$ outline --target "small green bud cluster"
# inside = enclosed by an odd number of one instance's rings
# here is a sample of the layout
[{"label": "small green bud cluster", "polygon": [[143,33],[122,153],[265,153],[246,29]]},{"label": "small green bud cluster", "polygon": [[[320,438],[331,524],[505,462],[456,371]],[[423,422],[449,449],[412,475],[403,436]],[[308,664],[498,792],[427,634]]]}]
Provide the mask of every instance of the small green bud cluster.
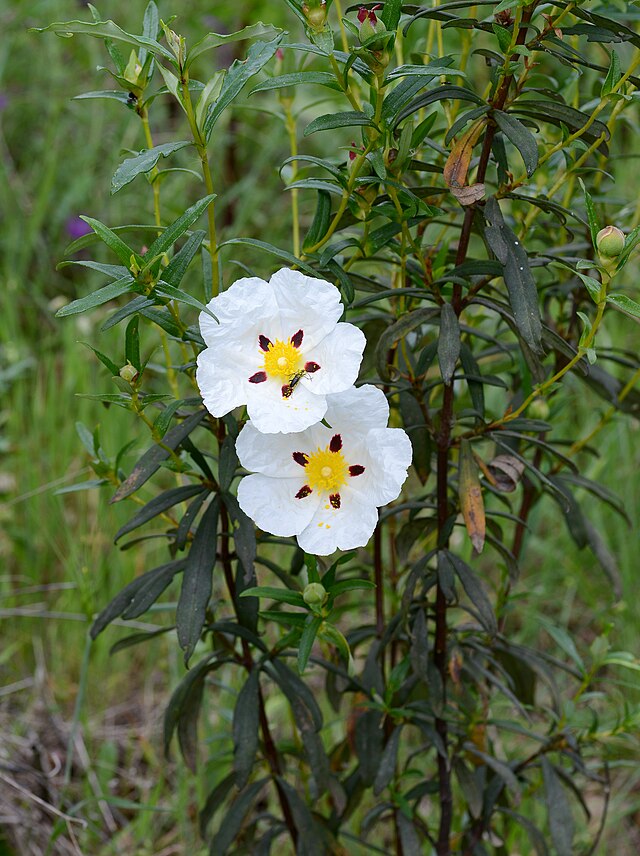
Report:
[{"label": "small green bud cluster", "polygon": [[306,604],[310,606],[319,606],[325,603],[328,597],[328,593],[322,584],[318,583],[308,583],[303,592],[303,598]]},{"label": "small green bud cluster", "polygon": [[612,225],[608,225],[599,231],[596,237],[596,245],[599,255],[606,258],[615,258],[621,254],[625,244],[625,235],[620,229]]}]

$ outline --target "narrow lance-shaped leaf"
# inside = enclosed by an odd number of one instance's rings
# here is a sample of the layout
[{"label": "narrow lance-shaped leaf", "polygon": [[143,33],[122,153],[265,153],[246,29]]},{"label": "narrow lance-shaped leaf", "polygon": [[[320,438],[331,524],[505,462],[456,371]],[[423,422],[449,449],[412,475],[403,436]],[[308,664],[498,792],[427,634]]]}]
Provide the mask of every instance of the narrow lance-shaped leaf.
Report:
[{"label": "narrow lance-shaped leaf", "polygon": [[526,343],[535,354],[542,354],[542,328],[536,284],[531,273],[527,253],[517,237],[504,221],[496,198],[490,198],[485,205],[485,216],[490,225],[485,228],[485,236],[489,245],[504,268],[503,274],[518,331]]},{"label": "narrow lance-shaped leaf", "polygon": [[492,606],[484,589],[478,580],[476,575],[464,561],[450,551],[443,551],[448,557],[468,597],[478,612],[482,624],[489,633],[493,634],[497,633],[497,625]]},{"label": "narrow lance-shaped leaf", "polygon": [[189,228],[203,213],[211,202],[215,199],[216,194],[210,194],[199,200],[195,204],[191,206],[179,217],[163,231],[151,245],[145,254],[145,258],[151,259],[169,250],[172,246]]},{"label": "narrow lance-shaped leaf", "polygon": [[161,273],[161,279],[166,283],[177,288],[180,284],[190,263],[196,254],[206,234],[203,230],[199,230],[192,233],[179,251],[175,255]]},{"label": "narrow lance-shaped leaf", "polygon": [[460,351],[460,332],[458,318],[455,311],[450,303],[444,303],[441,308],[440,319],[440,330],[438,342],[438,358],[441,374],[445,385],[451,384]]},{"label": "narrow lance-shaped leaf", "polygon": [[572,856],[573,852],[574,823],[568,798],[552,762],[543,754],[541,759],[549,824],[552,841],[556,849],[558,856]]},{"label": "narrow lance-shaped leaf", "polygon": [[114,542],[118,541],[122,536],[130,532],[176,505],[203,491],[202,485],[198,484],[175,488],[164,492],[143,506],[138,513],[119,529],[114,538]]},{"label": "narrow lance-shaped leaf", "polygon": [[178,641],[184,652],[185,665],[190,658],[201,634],[212,589],[212,572],[216,561],[217,543],[217,530],[219,510],[219,497],[215,496],[200,521],[186,563],[181,591],[176,613]]},{"label": "narrow lance-shaped leaf", "polygon": [[298,650],[298,669],[301,675],[306,667],[315,639],[324,620],[319,616],[309,616],[306,623],[300,639]]},{"label": "narrow lance-shaped leaf", "polygon": [[347,127],[366,126],[374,127],[373,121],[363,113],[358,111],[345,111],[347,112],[325,114],[318,117],[310,122],[305,128],[303,132],[303,136],[308,136],[318,131]]},{"label": "narrow lance-shaped leaf", "polygon": [[272,40],[283,31],[269,24],[259,21],[232,33],[225,34],[209,33],[197,42],[193,46],[188,52],[185,62],[185,68],[188,69],[194,60],[203,53],[216,48],[222,45],[234,42],[254,39],[259,40]]},{"label": "narrow lance-shaped leaf", "polygon": [[56,317],[64,317],[88,311],[135,290],[135,282],[131,276],[127,276],[122,279],[103,287],[92,293],[82,298],[75,300],[63,307],[56,313]]},{"label": "narrow lance-shaped leaf", "polygon": [[484,506],[478,468],[469,441],[462,438],[460,446],[459,467],[459,483],[458,488],[461,508],[466,528],[475,550],[480,554],[484,545],[486,527]]},{"label": "narrow lance-shaped leaf", "polygon": [[538,151],[536,142],[532,133],[518,120],[509,114],[499,110],[493,111],[493,117],[502,132],[518,150],[523,160],[527,174],[529,177],[534,173],[538,163]]},{"label": "narrow lance-shaped leaf", "polygon": [[141,174],[146,174],[154,168],[161,157],[165,158],[177,151],[193,144],[190,140],[170,143],[165,143],[143,151],[133,157],[125,159],[113,175],[111,183],[111,194],[113,195]]},{"label": "narrow lance-shaped leaf", "polygon": [[124,31],[112,21],[90,23],[82,21],[76,21],[56,22],[42,28],[31,28],[35,32],[42,32],[51,31],[63,37],[69,37],[75,34],[82,34],[104,39],[108,39],[120,41],[148,51],[155,56],[163,57],[175,65],[175,58],[169,50],[153,39],[131,34]]},{"label": "narrow lance-shaped leaf", "polygon": [[235,800],[228,808],[218,830],[211,843],[209,852],[210,856],[226,856],[236,840],[246,816],[259,793],[268,779],[264,778],[249,785],[239,793]]},{"label": "narrow lance-shaped leaf", "polygon": [[202,420],[206,414],[206,410],[202,409],[188,417],[180,424],[171,429],[162,439],[162,445],[155,444],[142,456],[127,479],[121,483],[110,501],[112,503],[122,500],[136,491],[157,471],[163,461],[167,459],[170,455]]},{"label": "narrow lance-shaped leaf", "polygon": [[262,69],[275,53],[282,38],[281,34],[270,42],[257,42],[250,47],[245,60],[235,60],[226,74],[219,96],[209,109],[205,120],[203,129],[206,139],[210,138],[214,125],[224,110],[235,98],[248,80]]},{"label": "narrow lance-shaped leaf", "polygon": [[254,667],[251,671],[237,698],[233,716],[234,768],[236,785],[240,790],[246,785],[252,770],[259,741],[259,709],[260,705],[259,694],[259,669]]}]

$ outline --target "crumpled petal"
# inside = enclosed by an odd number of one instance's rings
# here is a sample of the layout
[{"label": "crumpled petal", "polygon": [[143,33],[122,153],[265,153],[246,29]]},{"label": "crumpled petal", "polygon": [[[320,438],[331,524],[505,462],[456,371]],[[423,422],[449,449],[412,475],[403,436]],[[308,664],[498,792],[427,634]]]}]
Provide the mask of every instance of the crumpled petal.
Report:
[{"label": "crumpled petal", "polygon": [[327,409],[326,397],[322,395],[315,395],[299,383],[289,398],[283,398],[281,391],[283,382],[270,378],[263,383],[252,385],[247,396],[247,409],[249,417],[259,431],[269,434],[283,432],[283,433],[300,432],[323,419]]},{"label": "crumpled petal", "polygon": [[330,433],[326,427],[320,424],[303,432],[286,434],[265,434],[260,432],[251,421],[244,425],[236,441],[236,452],[242,466],[247,470],[276,478],[300,478],[300,487],[304,482],[304,468],[293,460],[293,452],[311,453],[320,445],[326,446],[330,439]]},{"label": "crumpled petal", "polygon": [[374,531],[378,518],[378,510],[374,503],[368,501],[360,495],[347,490],[340,491],[341,504],[338,509],[332,507],[327,497],[318,505],[315,513],[308,525],[297,536],[299,546],[307,553],[318,555],[328,555],[339,549],[345,551],[366,545]]},{"label": "crumpled petal", "polygon": [[290,336],[302,328],[304,332],[303,348],[304,352],[313,347],[332,331],[343,312],[339,289],[323,280],[313,278],[287,268],[283,268],[274,274],[269,281],[279,308],[283,336]]},{"label": "crumpled petal", "polygon": [[249,327],[255,324],[255,319],[267,319],[278,315],[279,310],[276,298],[268,283],[256,277],[238,279],[232,286],[215,297],[207,304],[207,308],[218,318],[218,322],[206,313],[202,312],[199,317],[200,330],[206,344],[210,346],[221,338],[227,338],[229,325]]},{"label": "crumpled petal", "polygon": [[378,507],[385,505],[397,498],[407,477],[407,471],[412,459],[412,447],[408,436],[403,429],[378,428],[368,431],[362,445],[366,446],[365,455],[361,455],[361,459],[353,462],[365,466],[365,472],[349,480],[349,489],[366,496],[368,500]]},{"label": "crumpled petal", "polygon": [[305,353],[305,360],[317,363],[321,368],[316,372],[301,380],[301,384],[306,386],[316,394],[338,393],[347,390],[357,378],[366,342],[366,338],[359,328],[349,323],[341,322],[313,348]]},{"label": "crumpled petal", "polygon": [[285,537],[297,535],[308,526],[319,504],[320,498],[315,492],[302,499],[297,499],[296,494],[303,485],[302,479],[274,478],[260,474],[253,474],[242,479],[238,487],[238,502],[242,510],[263,530],[277,536]]},{"label": "crumpled petal", "polygon": [[353,433],[357,436],[373,428],[386,427],[388,422],[389,414],[389,406],[383,391],[370,384],[356,388],[352,388],[340,393],[328,395],[327,400],[328,405],[325,420],[335,431],[346,434]]}]

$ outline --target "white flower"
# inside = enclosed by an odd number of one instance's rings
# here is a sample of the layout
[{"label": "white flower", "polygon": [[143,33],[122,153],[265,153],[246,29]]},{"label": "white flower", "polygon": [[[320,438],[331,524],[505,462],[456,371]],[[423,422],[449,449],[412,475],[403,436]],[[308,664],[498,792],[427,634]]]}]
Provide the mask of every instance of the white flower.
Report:
[{"label": "white flower", "polygon": [[317,424],[299,433],[276,436],[261,434],[250,421],[244,426],[237,439],[236,450],[241,464],[254,474],[242,478],[238,488],[238,500],[242,509],[261,529],[278,536],[296,536],[301,548],[311,554],[325,555],[366,545],[378,521],[378,507],[387,504],[398,496],[411,462],[411,444],[404,430],[387,428],[389,408],[383,392],[370,384],[329,396],[325,419],[332,427]]},{"label": "white flower", "polygon": [[258,432],[283,433],[300,431],[322,420],[327,410],[326,395],[348,389],[356,380],[365,344],[364,333],[352,324],[338,322],[343,310],[338,289],[326,281],[309,277],[288,269],[282,269],[273,275],[268,283],[258,278],[243,278],[209,302],[208,307],[220,322],[205,313],[200,314],[200,328],[207,347],[198,356],[196,377],[206,408],[215,416],[221,416],[246,403],[249,416]]}]

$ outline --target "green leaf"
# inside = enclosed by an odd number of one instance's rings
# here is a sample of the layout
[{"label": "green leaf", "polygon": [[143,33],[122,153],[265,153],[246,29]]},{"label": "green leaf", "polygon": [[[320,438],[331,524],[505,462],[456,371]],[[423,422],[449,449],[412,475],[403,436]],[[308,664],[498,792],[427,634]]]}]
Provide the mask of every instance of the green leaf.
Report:
[{"label": "green leaf", "polygon": [[385,26],[386,30],[391,31],[395,31],[399,24],[402,8],[402,0],[384,0],[383,10],[380,14],[380,19]]},{"label": "green leaf", "polygon": [[578,667],[581,673],[585,675],[585,667],[584,662],[580,656],[573,640],[569,633],[561,627],[555,626],[541,617],[540,622],[544,628],[559,646],[574,662]]},{"label": "green leaf", "polygon": [[486,203],[484,213],[490,225],[485,227],[485,235],[488,243],[503,267],[503,275],[509,296],[509,300],[517,327],[523,339],[535,354],[542,355],[542,325],[539,308],[537,288],[530,269],[528,256],[520,241],[504,221],[497,200],[492,197]]},{"label": "green leaf", "polygon": [[395,727],[383,751],[373,785],[373,794],[378,797],[394,778],[397,769],[399,743],[402,731],[401,725]]},{"label": "green leaf", "polygon": [[139,328],[139,317],[135,316],[128,323],[125,334],[125,358],[139,373],[142,367],[140,355]]},{"label": "green leaf", "polygon": [[186,562],[180,596],[176,612],[176,621],[178,640],[184,652],[184,660],[186,666],[200,638],[212,589],[212,572],[216,561],[217,543],[217,531],[220,501],[218,496],[215,496],[202,517],[195,534]]},{"label": "green leaf", "polygon": [[236,554],[237,554],[244,571],[244,581],[247,585],[255,579],[254,561],[256,557],[256,535],[254,523],[241,509],[235,496],[229,493],[224,493],[224,502],[232,519],[237,525],[232,532]]},{"label": "green leaf", "polygon": [[304,84],[317,84],[322,85],[337,91],[341,91],[334,75],[328,72],[306,71],[308,72],[298,72],[276,76],[268,79],[262,82],[252,89],[249,95],[262,91],[266,91]]},{"label": "green leaf", "polygon": [[335,597],[349,591],[360,590],[371,590],[376,588],[375,584],[369,580],[363,579],[351,579],[335,583],[328,588],[331,595]]},{"label": "green leaf", "polygon": [[507,113],[499,110],[494,110],[492,114],[498,126],[502,132],[513,144],[518,150],[523,160],[528,177],[532,176],[536,169],[538,164],[538,150],[536,141],[534,135],[519,120]]},{"label": "green leaf", "polygon": [[270,41],[281,34],[282,30],[271,25],[259,21],[238,31],[226,34],[209,33],[197,42],[193,46],[187,53],[185,67],[187,70],[196,58],[205,52],[228,43],[253,39]]},{"label": "green leaf", "polygon": [[493,609],[486,592],[469,566],[453,553],[447,550],[443,552],[451,563],[467,595],[477,611],[482,624],[492,636],[497,632],[497,625]]},{"label": "green leaf", "polygon": [[399,401],[402,422],[411,442],[413,454],[412,459],[412,464],[421,483],[425,484],[431,471],[432,436],[426,425],[424,413],[419,403],[411,392],[404,390],[400,392]]},{"label": "green leaf", "polygon": [[128,478],[123,481],[114,494],[110,502],[115,503],[129,496],[136,491],[155,473],[162,463],[198,425],[206,415],[206,411],[201,409],[187,417],[183,422],[172,429],[162,438],[161,445],[155,444],[147,450],[135,466]]},{"label": "green leaf", "polygon": [[91,91],[79,94],[74,96],[73,100],[104,99],[111,100],[115,100],[129,107],[129,97],[127,93],[119,90],[105,90],[103,91]]},{"label": "green leaf", "polygon": [[554,766],[544,754],[540,758],[543,774],[547,809],[551,838],[558,856],[572,856],[573,851],[574,823],[568,798]]},{"label": "green leaf", "polygon": [[440,331],[438,341],[438,358],[442,379],[446,385],[451,384],[460,351],[460,332],[458,320],[455,311],[450,303],[444,303],[441,308],[440,317]]},{"label": "green leaf", "polygon": [[259,685],[259,668],[253,667],[237,698],[233,715],[234,769],[236,786],[240,789],[244,788],[252,771],[259,742],[259,712],[260,708]]},{"label": "green leaf", "polygon": [[501,52],[506,55],[510,48],[512,35],[510,30],[496,23],[492,23],[491,27],[498,41]]},{"label": "green leaf", "polygon": [[183,551],[187,542],[187,538],[191,530],[191,526],[198,514],[202,506],[206,500],[209,494],[209,490],[204,488],[189,505],[179,524],[176,536],[176,548]]},{"label": "green leaf", "polygon": [[598,304],[600,300],[600,294],[602,287],[601,283],[595,279],[587,275],[583,274],[577,269],[575,272],[585,286],[590,296],[595,303]]},{"label": "green leaf", "polygon": [[267,586],[256,586],[244,590],[240,596],[245,597],[269,598],[269,599],[287,603],[294,606],[298,606],[306,609],[307,606],[301,593],[275,587]]},{"label": "green leaf", "polygon": [[112,376],[117,376],[119,372],[119,367],[107,356],[96,349],[88,343],[82,342],[82,344],[89,348],[106,368]]},{"label": "green leaf", "polygon": [[[87,216],[80,215],[80,219],[84,220],[92,229],[97,236],[117,255],[128,270],[130,269],[132,255],[137,261],[141,261],[141,257],[137,254],[126,244],[119,237],[116,233],[99,221]],[[67,249],[71,252],[71,247]]]},{"label": "green leaf", "polygon": [[223,242],[219,245],[219,249],[225,246],[236,244],[252,246],[263,250],[285,261],[292,266],[296,266],[307,273],[312,276],[317,276],[317,272],[310,266],[302,261],[292,254],[269,243],[259,240],[251,238],[234,238]]},{"label": "green leaf", "polygon": [[223,820],[211,842],[209,856],[226,856],[236,840],[246,816],[255,800],[269,778],[265,777],[241,790],[233,802],[227,808]]},{"label": "green leaf", "polygon": [[623,294],[612,293],[607,296],[607,302],[612,304],[624,312],[635,317],[640,317],[640,304]]},{"label": "green leaf", "polygon": [[309,615],[306,620],[305,626],[300,639],[298,650],[298,670],[301,675],[304,672],[315,640],[319,630],[323,622],[323,618],[318,616]]},{"label": "green leaf", "polygon": [[167,297],[190,306],[208,315],[217,321],[217,318],[207,306],[184,290],[169,285],[160,280],[157,284],[154,290],[156,295]]},{"label": "green leaf", "polygon": [[235,774],[232,772],[214,787],[208,796],[204,806],[199,815],[199,820],[200,834],[204,840],[207,836],[207,827],[217,811],[223,804],[228,794],[233,788],[235,781]]},{"label": "green leaf", "polygon": [[111,194],[113,195],[139,175],[148,173],[155,167],[160,157],[167,157],[176,151],[192,145],[192,141],[180,141],[172,143],[165,143],[143,151],[133,157],[125,159],[113,175],[111,183]]},{"label": "green leaf", "polygon": [[308,136],[318,131],[347,127],[366,126],[375,127],[373,121],[365,114],[359,111],[347,111],[345,112],[324,114],[311,121],[304,129],[303,136]]},{"label": "green leaf", "polygon": [[433,88],[425,94],[419,96],[400,111],[396,118],[396,126],[400,124],[403,120],[414,113],[435,102],[447,100],[464,100],[471,101],[479,105],[484,105],[485,103],[474,91],[459,86],[451,85],[442,85]]},{"label": "green leaf", "polygon": [[129,275],[96,291],[91,294],[73,301],[57,311],[56,317],[64,317],[88,311],[135,290],[136,286],[134,279]]},{"label": "green leaf", "polygon": [[171,582],[176,574],[184,569],[186,560],[182,559],[167,563],[143,574],[127,585],[116,596],[97,616],[91,628],[90,635],[94,639],[115,619],[121,616],[128,618],[135,618],[147,611],[152,604],[158,599]]},{"label": "green leaf", "polygon": [[166,252],[189,228],[203,213],[212,201],[216,198],[216,194],[210,194],[199,200],[187,210],[163,231],[151,245],[145,254],[145,259],[152,259]]},{"label": "green leaf", "polygon": [[389,380],[389,369],[387,361],[389,352],[399,340],[423,324],[430,322],[434,323],[440,313],[440,309],[423,307],[407,313],[383,331],[378,340],[376,347],[376,363],[380,377],[384,380]]},{"label": "green leaf", "polygon": [[618,83],[622,76],[619,59],[614,48],[611,51],[610,63],[607,75],[601,89],[601,98],[608,96],[611,92],[614,86]]},{"label": "green leaf", "polygon": [[331,211],[331,196],[324,190],[318,190],[318,201],[313,221],[305,238],[303,244],[303,251],[307,251],[322,239],[326,233],[329,226]]},{"label": "green leaf", "polygon": [[280,34],[276,39],[266,42],[257,42],[250,47],[245,60],[235,60],[225,76],[220,95],[208,110],[203,129],[206,139],[209,140],[215,123],[226,108],[237,96],[247,81],[261,70],[272,57],[277,49],[282,38]]},{"label": "green leaf", "polygon": [[591,195],[588,192],[581,178],[578,179],[583,190],[585,201],[585,205],[590,229],[592,244],[595,249],[597,246],[597,235],[600,230],[600,226]]},{"label": "green leaf", "polygon": [[51,31],[62,37],[70,37],[75,34],[81,34],[99,38],[120,41],[148,51],[156,57],[163,57],[175,65],[175,58],[169,50],[153,39],[131,34],[124,31],[112,21],[107,21],[92,23],[77,21],[56,22],[42,28],[30,28],[30,32],[44,32]]},{"label": "green leaf", "polygon": [[124,535],[143,525],[165,511],[203,491],[202,484],[174,488],[164,492],[150,501],[144,506],[125,524],[119,529],[114,538],[115,543]]},{"label": "green leaf", "polygon": [[199,230],[193,232],[183,246],[174,256],[161,273],[161,277],[162,281],[176,288],[179,287],[189,265],[196,254],[206,234],[204,230]]}]

